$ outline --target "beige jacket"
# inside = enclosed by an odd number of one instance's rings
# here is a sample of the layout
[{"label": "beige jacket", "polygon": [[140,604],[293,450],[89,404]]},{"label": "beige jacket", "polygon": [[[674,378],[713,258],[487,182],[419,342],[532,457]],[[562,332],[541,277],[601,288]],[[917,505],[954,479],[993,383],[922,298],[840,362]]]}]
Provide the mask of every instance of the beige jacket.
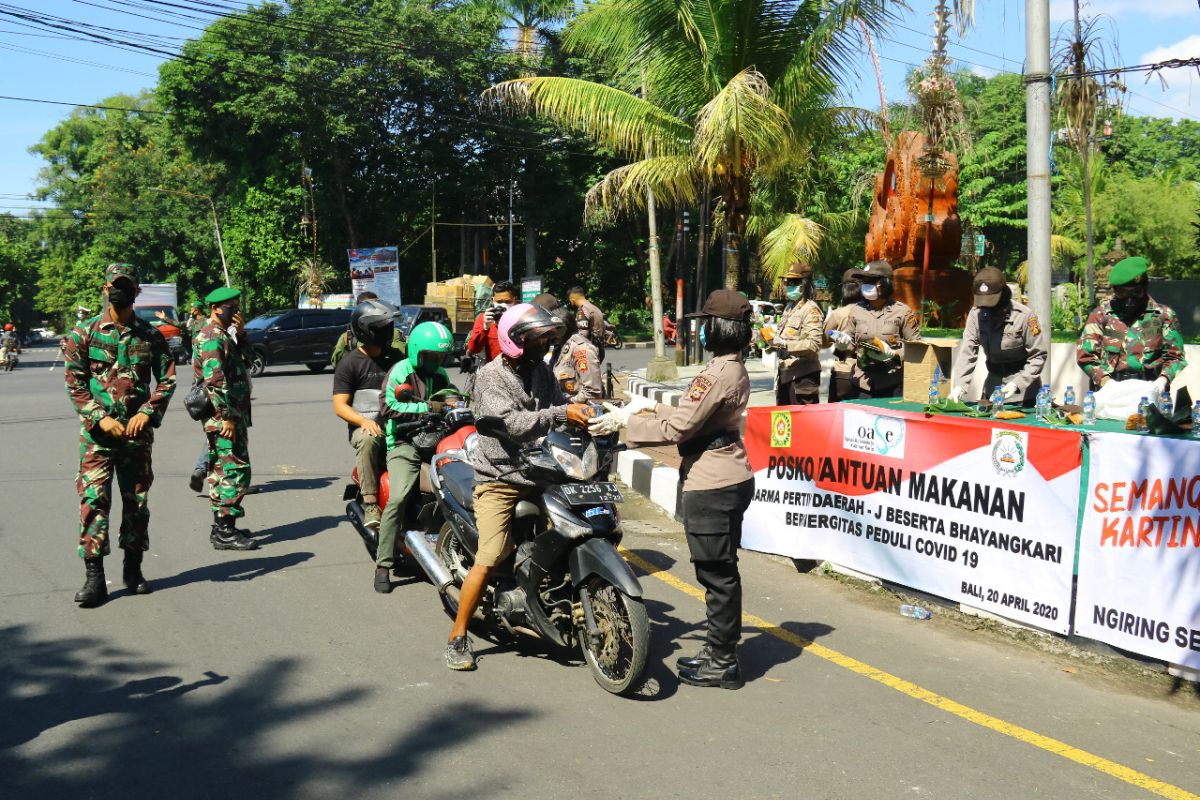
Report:
[{"label": "beige jacket", "polygon": [[824,337],[822,313],[817,303],[810,299],[800,303],[788,304],[777,325],[777,331],[773,343],[783,354],[779,362],[778,377],[779,383],[789,383],[802,376],[820,371],[819,351],[822,347]]}]

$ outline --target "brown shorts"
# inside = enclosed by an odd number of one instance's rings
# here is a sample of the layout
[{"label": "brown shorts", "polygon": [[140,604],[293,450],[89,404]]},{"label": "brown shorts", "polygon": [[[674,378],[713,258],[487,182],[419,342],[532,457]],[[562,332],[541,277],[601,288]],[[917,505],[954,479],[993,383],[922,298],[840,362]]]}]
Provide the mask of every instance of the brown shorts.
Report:
[{"label": "brown shorts", "polygon": [[514,550],[512,527],[515,508],[519,501],[534,496],[537,488],[530,486],[521,486],[501,481],[478,483],[474,488],[473,497],[474,512],[479,538],[479,543],[475,561],[477,565],[492,567],[504,561]]}]

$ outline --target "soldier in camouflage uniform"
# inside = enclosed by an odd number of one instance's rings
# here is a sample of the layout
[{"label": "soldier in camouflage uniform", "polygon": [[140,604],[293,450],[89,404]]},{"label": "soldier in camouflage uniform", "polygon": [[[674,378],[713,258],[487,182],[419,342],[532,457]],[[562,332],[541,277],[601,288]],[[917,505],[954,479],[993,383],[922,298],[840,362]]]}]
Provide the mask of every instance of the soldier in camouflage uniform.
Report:
[{"label": "soldier in camouflage uniform", "polygon": [[[207,318],[204,313],[204,304],[198,300],[194,300],[188,305],[189,317],[186,323],[186,329],[190,346],[194,352],[201,331],[207,323]],[[189,484],[193,492],[200,493],[204,487],[204,481],[207,475],[208,446],[205,438],[190,477]]]},{"label": "soldier in camouflage uniform", "polygon": [[1183,343],[1175,311],[1148,296],[1148,263],[1144,258],[1131,257],[1118,262],[1111,270],[1109,280],[1114,296],[1090,313],[1077,346],[1077,363],[1088,374],[1093,389],[1098,389],[1111,380],[1154,380],[1159,393],[1167,389],[1171,380],[1186,366]]},{"label": "soldier in camouflage uniform", "polygon": [[132,304],[140,288],[134,268],[127,264],[110,264],[105,271],[105,292],[110,303],[102,314],[80,322],[64,340],[65,386],[81,422],[80,463],[76,484],[81,500],[81,522],[78,551],[85,563],[86,581],[74,600],[87,609],[101,604],[108,598],[102,560],[110,551],[108,532],[112,482],[115,473],[122,501],[122,519],[118,542],[124,553],[123,581],[132,594],[148,594],[151,588],[140,572],[144,551],[148,549],[148,492],[153,480],[151,456],[154,428],[159,426],[175,387],[175,365],[163,335],[133,312]]},{"label": "soldier in camouflage uniform", "polygon": [[[249,537],[249,532],[235,527],[235,521],[244,515],[242,501],[250,485],[251,471],[248,448],[248,429],[251,424],[251,406],[249,372],[252,352],[245,333],[240,308],[240,289],[218,288],[205,297],[211,311],[208,324],[201,331],[194,352],[193,366],[195,379],[203,385],[211,400],[212,412],[203,422],[208,442],[208,471],[211,477],[209,494],[214,519],[209,540],[217,550],[253,550],[258,544]],[[236,336],[229,334],[231,325],[236,329]]]}]

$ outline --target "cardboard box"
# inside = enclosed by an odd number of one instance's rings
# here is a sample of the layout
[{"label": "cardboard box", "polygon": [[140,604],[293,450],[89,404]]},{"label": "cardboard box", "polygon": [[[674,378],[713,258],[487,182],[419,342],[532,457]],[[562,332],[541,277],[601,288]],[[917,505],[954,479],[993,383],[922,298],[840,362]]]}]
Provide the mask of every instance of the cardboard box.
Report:
[{"label": "cardboard box", "polygon": [[949,394],[952,355],[960,340],[952,338],[929,338],[911,342],[906,342],[904,346],[903,389],[903,399],[908,402],[926,404],[929,399],[929,387],[937,371],[939,379],[938,387],[943,398]]}]

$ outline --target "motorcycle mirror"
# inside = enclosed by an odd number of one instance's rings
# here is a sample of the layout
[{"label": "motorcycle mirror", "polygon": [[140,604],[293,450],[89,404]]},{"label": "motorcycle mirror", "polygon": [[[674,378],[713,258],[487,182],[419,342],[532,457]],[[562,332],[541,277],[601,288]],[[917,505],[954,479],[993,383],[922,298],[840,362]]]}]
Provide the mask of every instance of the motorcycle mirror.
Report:
[{"label": "motorcycle mirror", "polygon": [[505,424],[502,418],[495,416],[482,416],[475,419],[475,426],[478,432],[486,436],[494,438],[508,439],[509,437]]},{"label": "motorcycle mirror", "polygon": [[414,396],[412,387],[408,384],[401,384],[395,388],[394,394],[397,401],[405,403],[411,402]]}]

